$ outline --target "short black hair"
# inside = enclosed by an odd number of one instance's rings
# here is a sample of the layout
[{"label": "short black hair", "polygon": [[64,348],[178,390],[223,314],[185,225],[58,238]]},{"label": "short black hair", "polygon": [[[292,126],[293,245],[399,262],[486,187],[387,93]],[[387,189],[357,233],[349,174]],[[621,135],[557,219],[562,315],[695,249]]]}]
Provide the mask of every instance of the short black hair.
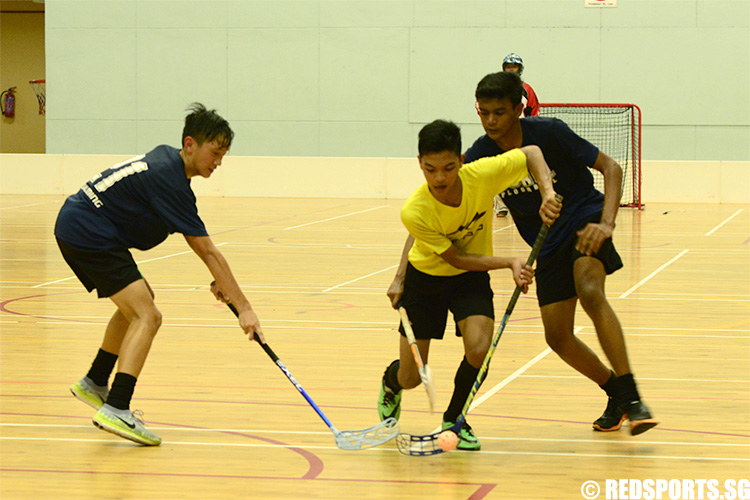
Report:
[{"label": "short black hair", "polygon": [[523,92],[523,84],[519,75],[513,72],[499,72],[486,75],[478,84],[475,93],[476,100],[485,99],[509,99],[511,103],[514,107],[521,103]]},{"label": "short black hair", "polygon": [[422,127],[419,133],[418,151],[420,156],[432,153],[439,153],[445,151],[450,151],[461,157],[461,136],[460,129],[456,124],[451,121],[443,120],[436,120]]},{"label": "short black hair", "polygon": [[229,149],[233,140],[234,134],[227,120],[220,116],[215,109],[209,110],[201,103],[194,102],[186,110],[191,112],[186,116],[182,137],[183,146],[185,138],[189,136],[193,138],[200,145],[206,142],[211,142],[215,141],[223,148]]}]

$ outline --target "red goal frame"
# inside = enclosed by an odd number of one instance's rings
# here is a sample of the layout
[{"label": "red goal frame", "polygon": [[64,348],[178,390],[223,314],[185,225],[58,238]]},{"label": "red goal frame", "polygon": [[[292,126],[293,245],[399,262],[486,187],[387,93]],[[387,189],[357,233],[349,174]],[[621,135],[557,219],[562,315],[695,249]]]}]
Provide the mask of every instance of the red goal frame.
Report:
[{"label": "red goal frame", "polygon": [[[642,116],[640,108],[632,103],[540,103],[540,116],[548,116],[560,118],[564,121],[578,134],[591,142],[620,163],[624,171],[623,182],[623,196],[620,206],[638,208],[640,211],[643,207],[642,194]],[[629,120],[628,144],[626,148],[630,158],[618,158],[610,151],[598,144],[595,138],[587,137],[585,131],[576,130],[575,122],[566,118],[574,115],[578,108],[591,108],[593,117],[597,115],[596,111],[602,109],[601,115],[606,115],[604,109],[615,110],[621,109]],[[598,171],[593,173],[598,176]],[[603,189],[603,185],[597,187]],[[629,193],[626,187],[630,188]]]}]

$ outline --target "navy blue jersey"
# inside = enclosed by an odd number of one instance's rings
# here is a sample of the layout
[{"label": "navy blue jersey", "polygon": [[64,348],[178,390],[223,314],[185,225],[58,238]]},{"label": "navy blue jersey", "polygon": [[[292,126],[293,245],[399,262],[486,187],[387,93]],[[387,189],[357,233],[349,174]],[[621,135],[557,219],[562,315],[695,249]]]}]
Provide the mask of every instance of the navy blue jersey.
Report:
[{"label": "navy blue jersey", "polygon": [[59,214],[55,228],[55,236],[71,246],[89,250],[99,250],[118,247],[133,248],[144,250],[154,247],[166,239],[169,234],[177,232],[190,236],[207,236],[206,228],[198,214],[195,197],[184,169],[184,165],[178,149],[163,144],[145,155],[127,160],[104,171],[90,180],[75,194],[67,198]]},{"label": "navy blue jersey", "polygon": [[[592,215],[602,211],[604,195],[594,188],[592,174],[588,167],[593,166],[598,155],[598,148],[572,131],[565,123],[558,119],[546,117],[526,117],[520,121],[523,134],[522,146],[535,145],[540,148],[551,171],[555,190],[564,197],[563,206],[560,216],[553,224],[539,256],[551,255],[557,247],[564,242],[579,222]],[[527,187],[519,184],[511,187],[499,194],[508,208],[522,237],[529,245],[533,244],[542,222],[538,212],[541,205],[541,197],[537,185]],[[485,135],[478,139],[465,153],[465,162],[469,163],[483,157],[492,156],[504,153],[492,139]]]}]

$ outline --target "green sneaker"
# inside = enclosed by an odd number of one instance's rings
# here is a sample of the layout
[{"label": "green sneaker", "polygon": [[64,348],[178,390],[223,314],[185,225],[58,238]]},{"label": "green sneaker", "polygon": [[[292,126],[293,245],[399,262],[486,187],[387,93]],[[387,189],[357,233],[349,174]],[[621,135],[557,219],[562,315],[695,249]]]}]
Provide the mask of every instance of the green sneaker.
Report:
[{"label": "green sneaker", "polygon": [[400,416],[400,406],[403,390],[395,393],[387,386],[384,379],[381,381],[381,388],[378,400],[378,411],[381,421],[383,421],[391,417],[397,420]]},{"label": "green sneaker", "polygon": [[[468,423],[464,422],[464,423],[458,435],[459,440],[458,442],[457,449],[475,451],[481,449],[481,444]],[[455,424],[455,422],[442,421],[442,430],[451,429]]]},{"label": "green sneaker", "polygon": [[70,391],[76,398],[97,410],[105,404],[108,396],[108,388],[105,386],[99,386],[93,383],[88,377],[84,377],[75,383],[70,387]]},{"label": "green sneaker", "polygon": [[145,428],[142,419],[142,413],[137,409],[135,414],[129,410],[123,410],[117,409],[105,403],[93,418],[93,423],[96,427],[137,443],[150,446],[155,446],[161,444],[161,438],[152,433]]}]

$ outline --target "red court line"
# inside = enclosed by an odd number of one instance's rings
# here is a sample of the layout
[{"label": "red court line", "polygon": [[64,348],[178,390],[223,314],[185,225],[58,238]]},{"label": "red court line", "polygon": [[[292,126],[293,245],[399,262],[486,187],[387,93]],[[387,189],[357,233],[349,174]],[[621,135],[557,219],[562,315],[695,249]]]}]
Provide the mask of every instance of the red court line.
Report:
[{"label": "red court line", "polygon": [[76,323],[107,324],[96,321],[89,321],[77,319],[69,319],[34,315],[11,310],[6,307],[7,304],[18,301],[43,297],[47,297],[57,295],[65,295],[74,294],[80,292],[58,292],[60,293],[43,294],[21,297],[0,301],[0,312],[31,318],[61,321],[66,321]]},{"label": "red court line", "polygon": [[[338,482],[380,483],[415,484],[457,486],[478,486],[476,490],[466,500],[482,500],[498,484],[466,482],[400,480],[340,478],[323,478],[319,477],[324,468],[323,461],[313,453],[298,447],[291,446],[276,440],[234,431],[218,431],[227,434],[250,438],[281,446],[301,455],[307,460],[310,466],[307,472],[300,477],[281,477],[267,476],[182,473],[136,472],[124,471],[85,471],[50,469],[0,468],[0,472],[71,474],[143,476],[229,479],[292,480],[308,480]],[[0,415],[29,416],[56,418],[71,418],[75,419],[88,418],[75,416],[0,412]],[[151,422],[156,425],[183,427],[209,430],[203,427],[160,422]]]},{"label": "red court line", "polygon": [[[321,474],[324,468],[323,461],[310,451],[275,440],[268,438],[248,434],[235,431],[229,431],[219,430],[218,432],[226,434],[239,436],[254,439],[285,448],[303,457],[308,463],[308,471],[298,479],[315,479]],[[2,412],[0,415],[27,416],[53,418],[67,418],[80,419],[84,418],[87,420],[91,417],[84,417],[65,415],[35,414]],[[203,427],[163,422],[150,421],[150,423],[157,425],[188,428],[206,430],[211,430]],[[73,472],[87,472],[85,471],[70,471]],[[225,476],[215,476],[219,478]],[[51,473],[56,471],[47,471]],[[179,476],[180,474],[174,474]]]},{"label": "red court line", "polygon": [[484,484],[475,492],[467,500],[479,500],[483,499],[487,495],[498,485],[496,484]]},{"label": "red court line", "polygon": [[0,472],[31,473],[70,474],[100,475],[166,477],[202,478],[209,479],[268,480],[307,480],[331,482],[382,483],[452,486],[477,486],[477,490],[475,490],[466,500],[482,500],[498,484],[486,483],[458,482],[411,480],[363,479],[347,478],[306,478],[270,476],[238,475],[182,473],[141,472],[121,471],[87,471],[51,469],[0,468]]}]

